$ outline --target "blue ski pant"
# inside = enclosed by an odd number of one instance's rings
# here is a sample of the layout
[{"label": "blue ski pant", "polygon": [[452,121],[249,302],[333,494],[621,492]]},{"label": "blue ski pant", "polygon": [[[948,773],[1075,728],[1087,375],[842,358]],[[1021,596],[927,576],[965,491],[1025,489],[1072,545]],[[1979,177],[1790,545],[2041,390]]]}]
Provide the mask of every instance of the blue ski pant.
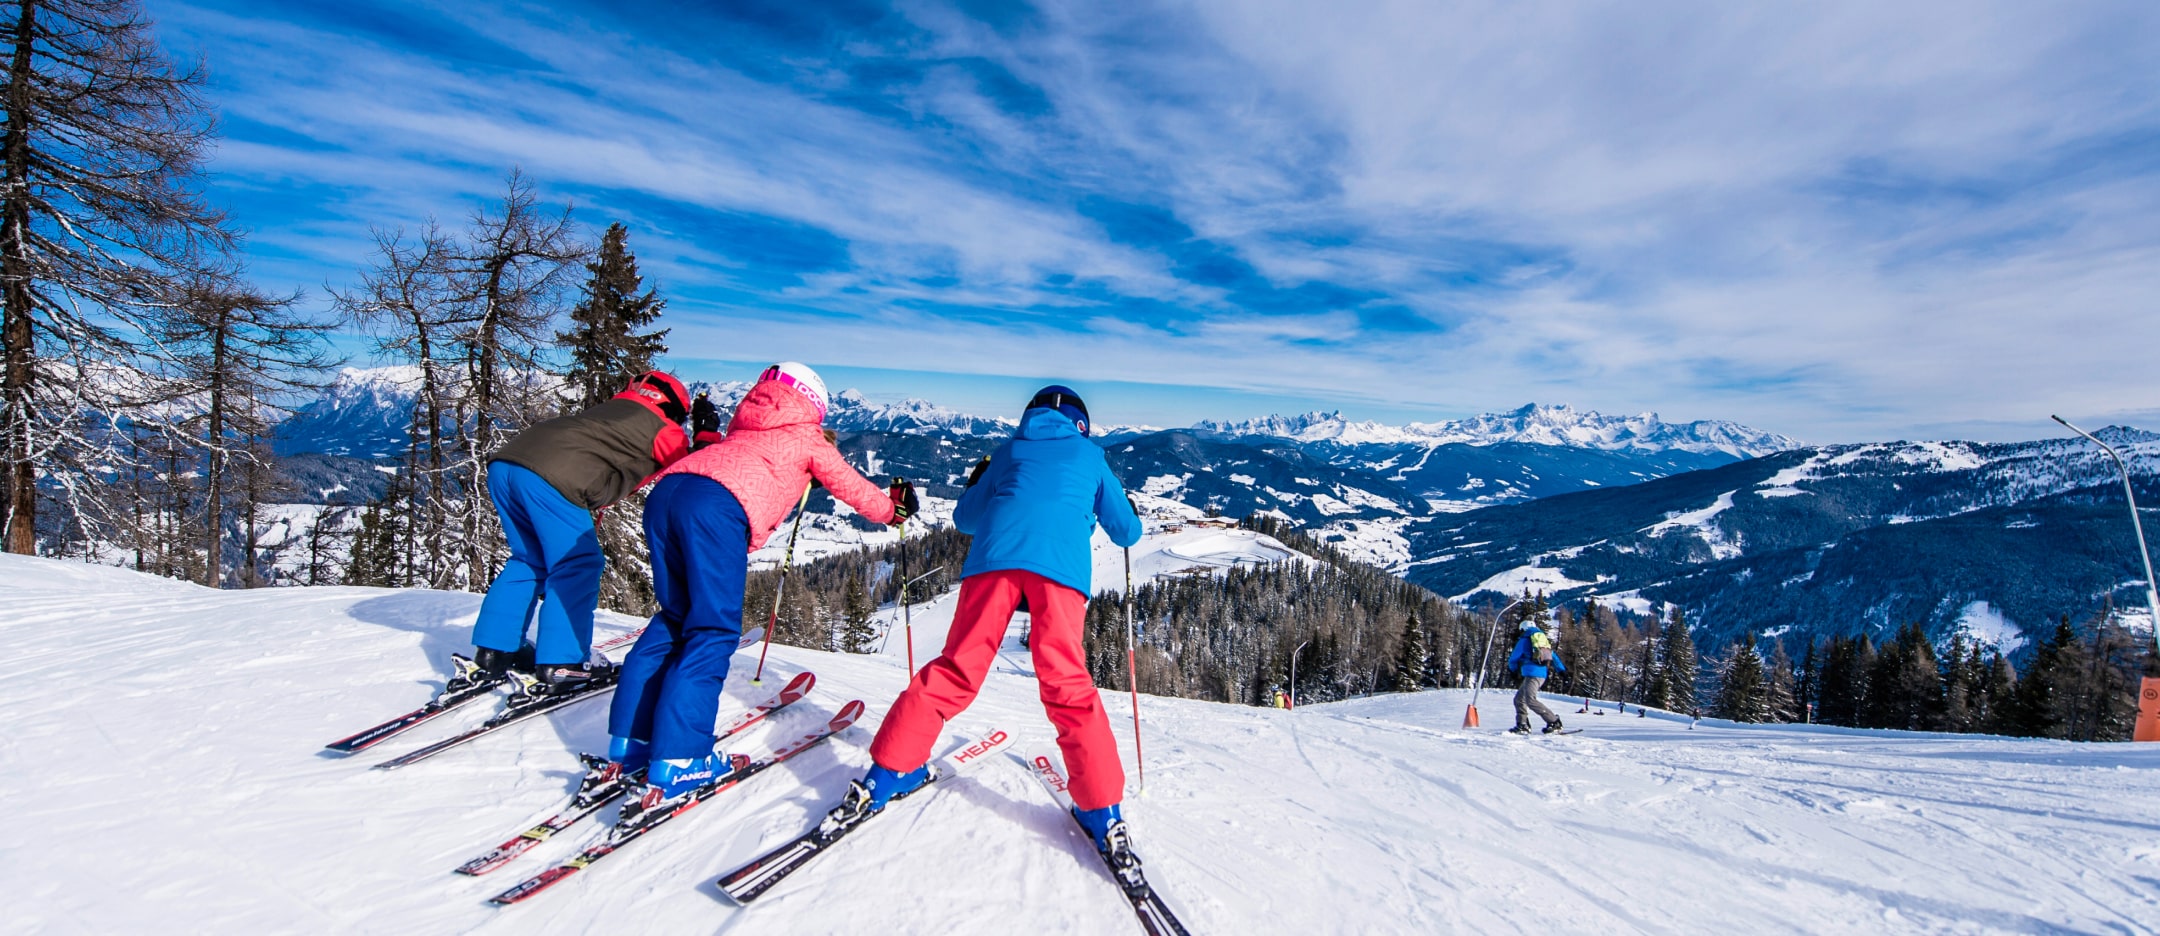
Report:
[{"label": "blue ski pant", "polygon": [[721,691],[740,641],[750,523],[738,500],[720,483],[692,473],[663,477],[646,500],[644,523],[656,596],[660,608],[624,662],[609,718],[610,735],[651,742],[651,758],[659,760],[702,758],[715,750],[714,729]]},{"label": "blue ski pant", "polygon": [[542,477],[518,464],[497,461],[489,465],[488,488],[509,545],[510,557],[489,588],[474,627],[473,644],[507,653],[519,650],[537,604],[536,664],[583,663],[588,658],[604,560],[591,513],[569,501]]}]

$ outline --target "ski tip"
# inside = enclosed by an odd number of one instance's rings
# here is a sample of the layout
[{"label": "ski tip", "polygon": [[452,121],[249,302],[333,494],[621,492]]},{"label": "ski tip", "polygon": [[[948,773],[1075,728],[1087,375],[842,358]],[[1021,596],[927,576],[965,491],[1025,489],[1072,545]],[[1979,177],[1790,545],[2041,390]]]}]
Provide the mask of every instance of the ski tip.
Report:
[{"label": "ski tip", "polygon": [[836,732],[849,727],[864,714],[866,707],[864,702],[858,699],[850,701],[839,710],[829,721],[829,727]]},{"label": "ski tip", "polygon": [[784,692],[793,693],[800,695],[808,694],[814,687],[816,678],[813,672],[805,670],[791,679],[784,688]]}]

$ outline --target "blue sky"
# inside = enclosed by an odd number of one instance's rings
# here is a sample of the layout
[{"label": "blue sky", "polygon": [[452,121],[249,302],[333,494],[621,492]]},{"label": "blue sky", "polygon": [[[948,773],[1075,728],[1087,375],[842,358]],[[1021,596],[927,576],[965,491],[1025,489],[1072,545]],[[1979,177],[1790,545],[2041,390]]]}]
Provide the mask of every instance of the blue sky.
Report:
[{"label": "blue sky", "polygon": [[993,415],[1016,407],[1038,380],[1060,378],[1091,394],[1104,422],[1171,424],[1320,408],[1391,421],[1461,417],[1537,401],[1679,419],[1728,418],[1816,441],[2053,436],[2046,414],[2160,427],[2160,81],[2160,7],[2150,3],[1569,4],[840,2],[670,5],[150,2],[167,46],[207,62],[224,128],[211,192],[249,229],[252,270],[271,284],[346,287],[368,259],[371,229],[462,222],[518,167],[589,225],[623,221],[646,274],[669,297],[674,365],[694,378],[744,378],[759,361],[800,358],[879,398],[914,395]]}]

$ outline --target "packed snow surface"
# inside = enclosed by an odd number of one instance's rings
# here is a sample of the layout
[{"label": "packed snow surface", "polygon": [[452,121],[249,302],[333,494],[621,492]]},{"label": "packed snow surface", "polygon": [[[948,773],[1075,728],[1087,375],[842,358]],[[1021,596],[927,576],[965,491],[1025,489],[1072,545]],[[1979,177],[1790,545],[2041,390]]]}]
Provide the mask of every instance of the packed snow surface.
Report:
[{"label": "packed snow surface", "polygon": [[[424,701],[467,639],[477,595],[338,587],[218,592],[107,568],[0,555],[0,619],[14,667],[0,687],[0,793],[10,805],[0,863],[11,897],[3,929],[19,932],[449,932],[1138,933],[1133,919],[1080,836],[1017,764],[989,764],[938,792],[903,804],[747,910],[724,901],[710,882],[763,848],[807,828],[866,762],[867,738],[907,675],[892,655],[852,657],[775,646],[764,690],[751,688],[747,654],[726,686],[723,715],[805,667],[820,676],[813,698],[732,746],[753,753],[857,697],[870,703],[866,722],[832,743],[725,794],[521,907],[495,909],[484,898],[574,851],[597,827],[583,824],[487,878],[459,878],[448,869],[558,807],[576,781],[575,752],[603,746],[605,702],[587,702],[397,773],[365,768],[485,715],[463,711],[352,759],[324,755],[321,744]],[[2160,825],[2147,818],[2160,790],[2160,745],[2101,745],[1787,727],[1751,727],[1560,710],[1585,733],[1559,738],[1505,736],[1507,694],[1483,694],[1484,731],[1460,731],[1467,693],[1437,690],[1281,711],[1146,697],[1146,794],[1134,775],[1127,808],[1149,873],[1196,933],[2149,932],[2160,918]],[[1050,745],[1032,678],[1002,665],[954,730],[1010,729],[1028,749]],[[1131,754],[1125,695],[1107,692],[1114,730]],[[604,635],[634,623],[608,615]]]}]

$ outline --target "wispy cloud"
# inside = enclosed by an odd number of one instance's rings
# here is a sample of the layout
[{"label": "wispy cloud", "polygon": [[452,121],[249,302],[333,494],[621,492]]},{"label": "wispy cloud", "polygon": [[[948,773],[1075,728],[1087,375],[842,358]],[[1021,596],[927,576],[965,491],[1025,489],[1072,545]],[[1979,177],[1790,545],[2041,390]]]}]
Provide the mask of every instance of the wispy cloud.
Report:
[{"label": "wispy cloud", "polygon": [[[686,10],[341,4],[154,3],[168,40],[207,56],[228,121],[218,191],[255,230],[258,269],[299,283],[344,282],[364,259],[368,227],[462,218],[518,164],[592,221],[624,219],[645,267],[670,294],[676,352],[687,358],[798,357],[830,365],[1201,386],[1347,406],[1364,415],[1433,418],[1546,399],[1611,410],[1736,418],[1812,439],[1880,438],[1951,425],[2024,435],[2047,410],[2103,417],[2160,409],[2147,358],[2160,335],[2160,85],[2160,11],[2147,4],[1821,4],[1787,7],[1682,3],[1575,5],[1265,2],[701,4]],[[1165,391],[1136,421],[1220,415],[1221,395]]]}]

